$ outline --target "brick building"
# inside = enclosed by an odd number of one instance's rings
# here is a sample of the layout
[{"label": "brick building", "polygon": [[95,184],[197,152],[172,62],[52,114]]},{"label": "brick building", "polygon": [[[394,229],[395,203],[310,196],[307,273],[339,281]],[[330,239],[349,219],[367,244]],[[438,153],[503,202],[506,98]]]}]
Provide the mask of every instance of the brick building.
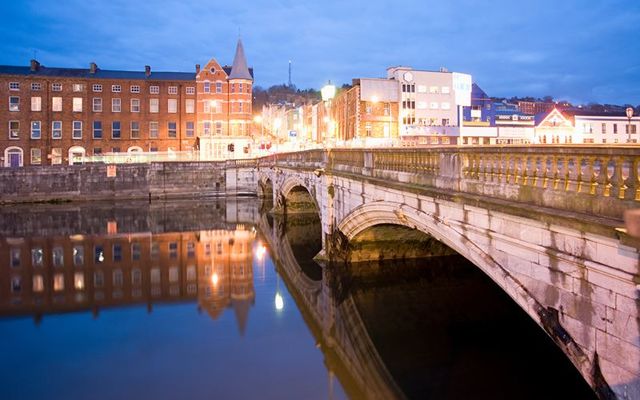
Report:
[{"label": "brick building", "polygon": [[37,60],[31,60],[30,66],[0,66],[0,127],[4,127],[6,134],[0,134],[0,164],[4,167],[85,162],[89,159],[98,159],[109,153],[164,152],[184,152],[194,159],[233,158],[241,157],[250,144],[249,129],[251,118],[253,71],[248,68],[242,43],[239,39],[232,66],[221,66],[212,58],[201,71],[198,64],[194,72],[154,72],[149,65],[142,71],[120,71],[100,69],[97,64],[91,63],[88,69],[44,67]]}]

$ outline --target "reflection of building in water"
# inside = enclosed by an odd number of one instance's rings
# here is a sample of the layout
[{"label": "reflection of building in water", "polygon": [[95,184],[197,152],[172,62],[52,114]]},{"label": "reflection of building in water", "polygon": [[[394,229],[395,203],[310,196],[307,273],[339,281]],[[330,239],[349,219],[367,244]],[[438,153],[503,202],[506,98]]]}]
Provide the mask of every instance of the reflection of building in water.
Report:
[{"label": "reflection of building in water", "polygon": [[236,230],[222,230],[155,234],[147,233],[28,238],[5,238],[0,241],[0,259],[9,261],[0,265],[0,315],[17,315],[34,314],[38,319],[41,314],[77,311],[91,309],[96,313],[102,307],[144,303],[164,302],[199,299],[200,304],[215,319],[225,306],[233,306],[242,332],[245,326],[249,308],[254,299],[252,264],[252,243],[256,232],[239,225]]},{"label": "reflection of building in water", "polygon": [[200,306],[206,310],[214,319],[218,317],[226,307],[233,307],[240,332],[244,333],[249,310],[255,299],[253,283],[252,253],[255,229],[247,230],[240,224],[235,231],[217,230],[202,232],[199,243],[203,255],[198,265],[198,282],[201,289],[198,295]]}]

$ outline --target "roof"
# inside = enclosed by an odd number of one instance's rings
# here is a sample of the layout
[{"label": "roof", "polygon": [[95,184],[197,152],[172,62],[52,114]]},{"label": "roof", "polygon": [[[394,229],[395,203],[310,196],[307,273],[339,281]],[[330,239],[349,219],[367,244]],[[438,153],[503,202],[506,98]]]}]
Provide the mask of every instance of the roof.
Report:
[{"label": "roof", "polygon": [[238,39],[236,50],[231,70],[228,74],[228,79],[242,79],[253,80],[253,77],[249,70],[244,52],[243,45],[241,39]]},{"label": "roof", "polygon": [[175,80],[194,81],[196,76],[195,72],[156,72],[152,71],[147,78],[145,71],[131,71],[109,70],[98,69],[92,74],[89,69],[48,67],[43,66],[39,66],[37,71],[31,71],[30,66],[8,66],[0,65],[0,75],[17,75],[37,77],[79,78],[90,79],[121,79],[144,80]]},{"label": "roof", "polygon": [[[226,65],[222,67],[222,68],[228,76],[230,75],[232,68],[231,66]],[[253,68],[248,68],[248,69],[253,81],[253,76],[254,76],[253,72]]]}]

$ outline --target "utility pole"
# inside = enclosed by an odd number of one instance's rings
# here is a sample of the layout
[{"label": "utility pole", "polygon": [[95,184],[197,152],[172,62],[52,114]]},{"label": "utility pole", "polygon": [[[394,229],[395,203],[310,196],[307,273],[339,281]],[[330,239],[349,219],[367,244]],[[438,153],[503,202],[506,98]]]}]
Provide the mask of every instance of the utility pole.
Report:
[{"label": "utility pole", "polygon": [[292,64],[291,60],[289,60],[288,69],[288,87],[290,88],[292,87],[291,72]]}]

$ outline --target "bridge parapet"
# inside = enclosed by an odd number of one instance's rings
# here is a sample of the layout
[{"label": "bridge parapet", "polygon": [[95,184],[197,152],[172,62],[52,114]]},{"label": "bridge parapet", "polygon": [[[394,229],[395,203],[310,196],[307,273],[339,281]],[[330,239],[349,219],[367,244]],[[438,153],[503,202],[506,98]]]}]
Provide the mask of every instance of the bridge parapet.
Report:
[{"label": "bridge parapet", "polygon": [[354,174],[399,183],[407,183],[429,188],[451,191],[576,212],[592,214],[621,220],[626,209],[640,207],[640,152],[630,147],[540,146],[510,147],[459,147],[392,149],[344,149],[312,150],[303,152],[274,155],[257,161],[259,166],[274,166],[310,169],[318,173],[327,172]]}]

